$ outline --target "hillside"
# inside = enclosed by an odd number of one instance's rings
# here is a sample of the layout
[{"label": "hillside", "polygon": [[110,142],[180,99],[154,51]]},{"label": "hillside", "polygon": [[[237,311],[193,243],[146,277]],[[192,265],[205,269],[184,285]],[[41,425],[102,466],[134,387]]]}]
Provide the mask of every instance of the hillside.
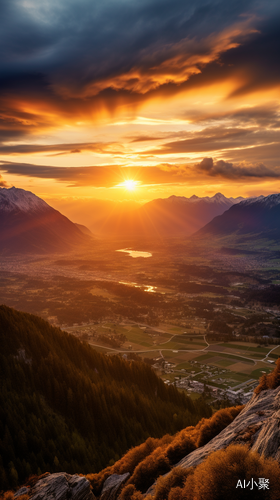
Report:
[{"label": "hillside", "polygon": [[[251,400],[245,407],[233,407],[220,410],[208,419],[202,419],[195,427],[189,426],[173,436],[167,435],[160,439],[149,438],[142,444],[128,451],[119,461],[97,474],[90,474],[85,477],[71,476],[64,473],[48,474],[38,478],[30,478],[24,487],[16,493],[29,495],[23,500],[47,500],[51,497],[55,500],[97,500],[191,500],[240,500],[249,498],[255,500],[279,500],[280,482],[279,443],[279,385],[274,389],[265,390],[262,382]],[[268,378],[268,385],[273,388],[279,378],[280,365],[278,361],[276,369]]]},{"label": "hillside", "polygon": [[117,459],[132,446],[139,444],[149,437],[160,438],[167,433],[173,433],[189,425],[195,425],[201,418],[210,415],[212,410],[200,400],[195,403],[175,388],[167,386],[157,377],[149,366],[141,362],[127,362],[116,356],[107,357],[95,351],[86,344],[35,316],[18,312],[5,306],[0,306],[0,379],[1,383],[0,402],[0,490],[22,483],[29,475],[62,470],[70,473],[79,472],[96,472]]},{"label": "hillside", "polygon": [[5,188],[0,188],[0,252],[4,254],[17,253],[43,253],[67,251],[79,245],[83,245],[90,242],[92,238],[66,217],[31,192],[13,187],[9,189]]}]

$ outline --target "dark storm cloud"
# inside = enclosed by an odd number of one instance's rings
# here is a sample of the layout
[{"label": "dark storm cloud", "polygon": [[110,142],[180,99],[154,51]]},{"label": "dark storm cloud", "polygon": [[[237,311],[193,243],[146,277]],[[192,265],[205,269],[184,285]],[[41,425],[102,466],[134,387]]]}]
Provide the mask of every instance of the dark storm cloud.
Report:
[{"label": "dark storm cloud", "polygon": [[1,31],[0,42],[6,48],[2,55],[3,70],[2,75],[12,78],[21,75],[25,79],[26,75],[39,74],[57,76],[66,82],[70,78],[74,87],[80,88],[92,81],[126,72],[134,65],[148,67],[165,60],[167,56],[172,55],[172,46],[184,39],[204,38],[215,30],[222,30],[239,19],[239,15],[251,8],[255,2],[251,0],[238,0],[229,4],[226,0],[198,0],[194,3],[190,1],[180,0],[135,0],[92,2],[92,0],[62,0],[58,2],[51,0],[41,3],[34,0],[24,1],[1,1]]},{"label": "dark storm cloud", "polygon": [[220,52],[219,58],[211,61],[201,69],[200,73],[192,75],[182,86],[187,90],[212,85],[219,81],[234,78],[239,78],[240,82],[235,90],[228,95],[234,97],[249,94],[254,91],[268,88],[278,86],[280,82],[280,69],[279,64],[280,42],[279,26],[280,22],[280,4],[275,2],[270,2],[270,6],[275,9],[268,9],[266,14],[264,9],[262,19],[256,19],[254,24],[255,32],[243,36],[237,37],[237,46]]},{"label": "dark storm cloud", "polygon": [[247,76],[246,82],[238,87],[232,94],[236,96],[260,89],[279,84],[280,80],[280,67],[279,63],[280,45],[279,25],[280,19],[279,14],[276,18],[267,22],[261,26],[261,32],[256,34],[242,47],[241,46],[232,51],[227,52],[221,56],[221,62],[232,67],[238,67],[239,71],[243,71]]},{"label": "dark storm cloud", "polygon": [[[176,93],[179,86],[189,79],[189,85],[205,84],[205,77],[215,80],[242,67],[246,68],[248,63],[253,76],[257,65],[263,85],[267,73],[269,81],[278,79],[278,72],[273,66],[278,63],[276,50],[279,45],[279,36],[273,24],[277,14],[277,2],[270,0],[270,5],[265,8],[255,0],[229,2],[225,0],[199,0],[195,2],[183,0],[133,0],[93,2],[89,0],[67,0],[41,2],[17,0],[2,1],[0,15],[0,46],[5,47],[0,56],[1,69],[0,86],[2,96],[11,98],[10,106],[18,108],[18,99],[27,97],[38,107],[43,100],[58,111],[78,113],[78,109],[104,105],[111,109],[123,101],[134,104],[144,99],[142,93]],[[236,24],[242,25],[238,31],[231,27]],[[254,47],[260,48],[259,57],[254,52]],[[257,28],[260,32],[252,35],[252,28]],[[265,14],[267,21],[261,21]],[[242,47],[235,47],[240,42]],[[263,71],[262,66],[269,71]],[[273,23],[268,20],[274,18]],[[270,33],[270,26],[274,31]]]}]

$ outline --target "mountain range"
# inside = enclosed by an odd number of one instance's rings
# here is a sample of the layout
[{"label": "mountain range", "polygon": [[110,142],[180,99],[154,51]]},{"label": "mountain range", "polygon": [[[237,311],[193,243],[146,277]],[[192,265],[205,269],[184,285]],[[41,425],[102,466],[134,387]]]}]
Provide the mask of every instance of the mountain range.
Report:
[{"label": "mountain range", "polygon": [[104,217],[100,214],[98,220],[95,216],[95,222],[92,228],[93,232],[102,235],[109,235],[115,237],[119,235],[129,236],[164,237],[184,236],[185,237],[190,235],[212,220],[215,216],[220,215],[234,204],[239,203],[244,198],[227,198],[219,192],[214,197],[199,197],[195,195],[189,198],[184,197],[172,196],[166,199],[156,199],[144,204],[139,207],[127,210],[125,206],[115,204],[109,212],[104,213]]},{"label": "mountain range", "polygon": [[[266,238],[279,241],[280,237],[280,194],[275,194],[246,199],[240,198],[227,198],[218,192],[215,196],[200,198],[194,195],[189,198],[173,196],[166,199],[156,199],[137,208],[126,209],[125,206],[110,205],[111,211],[101,209],[99,214],[95,214],[94,233],[101,237],[187,237],[191,236],[197,239],[203,239],[210,236],[214,240],[227,236],[238,237],[239,242],[254,238]],[[5,254],[18,252],[47,253],[68,251],[79,246],[91,243],[93,235],[89,229],[83,225],[74,223],[34,194],[28,191],[12,187],[11,189],[0,188],[0,253]]]},{"label": "mountain range", "polygon": [[86,228],[80,227],[72,222],[58,211],[53,208],[40,198],[28,191],[13,187],[9,189],[5,188],[0,188],[0,252],[5,254],[21,252],[44,253],[62,251],[66,251],[79,245],[88,243],[91,239],[89,234],[86,234]]}]

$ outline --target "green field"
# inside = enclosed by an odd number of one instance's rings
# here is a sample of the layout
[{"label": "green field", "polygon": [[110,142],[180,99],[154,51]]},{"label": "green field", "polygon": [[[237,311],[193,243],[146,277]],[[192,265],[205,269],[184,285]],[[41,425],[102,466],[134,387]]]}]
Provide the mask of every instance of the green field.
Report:
[{"label": "green field", "polygon": [[190,346],[194,344],[198,346],[206,347],[207,345],[204,341],[202,342],[198,342],[196,339],[199,337],[197,336],[193,339],[191,340],[189,339],[193,337],[185,337],[182,335],[178,336],[173,337],[172,341],[177,342],[181,344],[186,344],[190,345]]},{"label": "green field", "polygon": [[243,350],[250,351],[267,354],[270,350],[269,348],[259,347],[253,347],[245,345],[240,344],[224,343],[223,342],[223,346],[228,347],[234,349],[239,349]]},{"label": "green field", "polygon": [[262,376],[264,371],[268,374],[269,373],[271,373],[272,369],[268,367],[262,367],[264,368],[260,368],[252,371],[251,373],[251,377],[259,379],[257,378],[260,378]]},{"label": "green field", "polygon": [[[171,325],[160,325],[159,330],[150,327],[141,328],[136,324],[119,325],[112,323],[105,323],[94,328],[99,332],[104,334],[113,332],[125,334],[128,340],[120,350],[120,354],[125,351],[138,353],[143,358],[163,358],[174,365],[174,371],[166,373],[160,370],[159,374],[163,380],[174,382],[177,376],[188,376],[190,372],[194,372],[193,378],[220,388],[233,387],[253,378],[257,380],[265,373],[270,373],[276,365],[268,366],[267,362],[260,361],[269,353],[272,347],[258,347],[257,344],[249,343],[219,342],[211,345],[212,348],[221,350],[204,351],[207,346],[202,335],[193,335],[190,329],[194,330],[194,325],[188,327],[188,333],[184,333],[182,328]],[[114,355],[118,351],[105,346],[103,347],[93,347],[99,351]],[[280,354],[280,345],[269,355],[270,359],[276,360]],[[209,365],[212,375],[197,374],[205,370],[202,365]],[[184,368],[186,372],[177,373]],[[196,361],[198,364],[193,364],[189,361]],[[128,349],[129,343],[133,348]],[[221,373],[221,369],[227,370]]]},{"label": "green field", "polygon": [[190,363],[186,362],[182,363],[181,363],[176,366],[176,369],[180,370],[184,369],[189,370],[194,370],[194,368]]},{"label": "green field", "polygon": [[235,372],[227,372],[222,375],[223,378],[228,380],[232,380],[232,379],[240,383],[244,382],[253,377],[246,375],[248,374],[243,374]]},{"label": "green field", "polygon": [[231,361],[224,359],[220,359],[215,362],[215,364],[216,364],[224,368],[228,367],[228,366],[232,365],[232,361]]}]

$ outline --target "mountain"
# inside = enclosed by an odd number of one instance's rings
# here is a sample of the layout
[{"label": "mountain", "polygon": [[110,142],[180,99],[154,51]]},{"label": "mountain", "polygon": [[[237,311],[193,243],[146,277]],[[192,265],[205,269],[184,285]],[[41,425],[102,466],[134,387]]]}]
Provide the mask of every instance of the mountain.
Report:
[{"label": "mountain", "polygon": [[245,200],[231,207],[221,215],[216,217],[196,233],[196,237],[202,238],[211,236],[217,238],[230,235],[243,237],[243,239],[250,236],[250,238],[254,235],[260,238],[267,238],[275,240],[280,240],[280,194],[273,194],[266,197],[262,196]]},{"label": "mountain", "polygon": [[168,432],[174,433],[186,426],[195,424],[203,417],[208,417],[212,410],[202,401],[194,402],[174,387],[165,385],[156,375],[150,366],[142,362],[124,361],[120,356],[107,356],[94,350],[90,345],[81,342],[75,337],[52,326],[37,316],[19,312],[5,306],[0,307],[0,491],[9,487],[14,487],[31,475],[62,470],[68,473],[83,472],[96,472],[117,459],[132,446],[139,444],[150,436],[156,440]]},{"label": "mountain", "polygon": [[221,214],[234,204],[240,202],[244,198],[227,198],[219,192],[214,197],[198,197],[194,195],[189,198],[184,197],[172,196],[166,199],[157,199],[147,203],[133,210],[129,210],[116,207],[111,213],[107,213],[106,217],[100,218],[93,228],[94,232],[116,236],[118,235],[135,236],[177,236],[182,235],[187,236],[196,231],[216,216]]},{"label": "mountain", "polygon": [[90,237],[66,217],[31,192],[13,187],[9,189],[5,188],[0,188],[0,252],[5,254],[8,253],[40,253],[66,251],[78,245],[85,244],[90,241]]}]

